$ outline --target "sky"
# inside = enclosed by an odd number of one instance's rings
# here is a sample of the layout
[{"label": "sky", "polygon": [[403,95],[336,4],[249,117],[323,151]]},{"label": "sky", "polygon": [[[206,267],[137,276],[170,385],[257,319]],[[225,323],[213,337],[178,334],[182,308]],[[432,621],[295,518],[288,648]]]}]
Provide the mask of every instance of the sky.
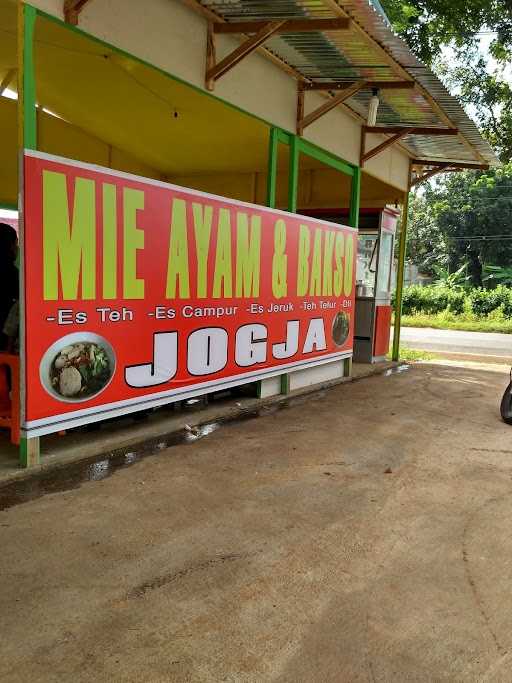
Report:
[{"label": "sky", "polygon": [[[489,53],[489,47],[492,41],[496,35],[495,33],[488,33],[480,36],[480,49],[483,54],[487,57],[489,65],[490,70],[495,71],[498,66],[496,62]],[[512,63],[510,63],[504,68],[503,75],[508,82],[512,84]]]},{"label": "sky", "polygon": [[[488,72],[493,73],[500,71],[501,75],[508,83],[512,84],[512,63],[505,66],[505,69],[497,63],[492,56],[489,51],[490,44],[496,36],[496,33],[490,32],[482,32],[479,37],[479,50],[486,59],[488,66]],[[449,63],[455,62],[455,51],[450,46],[442,49],[442,58]],[[475,109],[473,105],[463,105],[469,116],[474,119],[475,117]],[[451,89],[452,94],[457,94],[457,92]]]}]

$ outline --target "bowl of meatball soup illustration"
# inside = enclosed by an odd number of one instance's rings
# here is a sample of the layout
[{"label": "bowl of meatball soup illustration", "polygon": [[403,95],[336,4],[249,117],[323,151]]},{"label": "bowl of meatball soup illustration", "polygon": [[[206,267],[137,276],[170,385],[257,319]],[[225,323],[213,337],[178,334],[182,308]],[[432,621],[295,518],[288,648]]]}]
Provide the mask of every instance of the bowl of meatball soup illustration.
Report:
[{"label": "bowl of meatball soup illustration", "polygon": [[87,401],[101,393],[109,384],[115,372],[116,362],[114,350],[108,341],[96,333],[80,332],[70,334],[60,339],[50,346],[43,356],[40,366],[40,376],[41,382],[48,393],[57,400],[68,403],[77,403]]}]

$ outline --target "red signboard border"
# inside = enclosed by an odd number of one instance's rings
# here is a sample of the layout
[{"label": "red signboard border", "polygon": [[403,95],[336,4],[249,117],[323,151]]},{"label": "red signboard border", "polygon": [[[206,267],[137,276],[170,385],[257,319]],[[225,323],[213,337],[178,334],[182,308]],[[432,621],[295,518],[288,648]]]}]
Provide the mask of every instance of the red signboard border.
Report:
[{"label": "red signboard border", "polygon": [[[298,371],[344,360],[353,356],[353,348],[341,352],[316,357],[309,360],[302,360],[251,371],[243,374],[202,382],[182,389],[176,388],[165,391],[77,410],[48,418],[26,421],[24,414],[24,404],[22,410],[22,432],[25,437],[36,437],[79,426],[160,406],[210,393],[281,375],[289,371]],[[252,209],[287,218],[300,215],[281,210],[232,199],[125,172],[32,150],[26,149],[23,156],[46,160],[75,168],[83,169],[177,192],[189,191],[198,197],[208,200],[220,201],[238,207]],[[21,348],[22,379],[21,396],[25,397],[26,365],[24,336],[26,333],[24,295],[24,290],[19,301],[22,307]],[[306,216],[308,224],[328,225],[334,229],[358,233],[356,228]],[[23,291],[30,272],[22,253],[23,270],[21,285]],[[24,216],[25,212],[24,207],[20,213],[20,230],[22,237],[22,251],[25,234]],[[23,191],[23,202],[26,198]]]}]

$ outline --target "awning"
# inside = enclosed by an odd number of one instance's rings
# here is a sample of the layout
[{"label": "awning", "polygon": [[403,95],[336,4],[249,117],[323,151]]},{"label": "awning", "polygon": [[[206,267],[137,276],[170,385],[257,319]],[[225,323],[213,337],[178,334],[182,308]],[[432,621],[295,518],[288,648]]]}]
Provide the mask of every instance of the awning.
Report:
[{"label": "awning", "polygon": [[[394,33],[381,8],[365,0],[278,0],[198,0],[197,4],[212,16],[228,23],[276,21],[282,19],[323,20],[345,18],[350,20],[348,28],[342,31],[326,30],[278,33],[265,42],[265,48],[296,74],[298,79],[314,85],[329,83],[343,85],[365,81],[373,84],[410,81],[414,81],[416,87],[409,89],[383,89],[380,93],[381,104],[378,111],[377,126],[458,128],[458,136],[409,134],[401,140],[414,159],[497,166],[499,162],[490,146],[467,115],[456,98],[452,96],[433,72],[415,57],[405,42]],[[363,121],[367,121],[369,101],[372,96],[372,87],[366,87],[344,102]]]}]

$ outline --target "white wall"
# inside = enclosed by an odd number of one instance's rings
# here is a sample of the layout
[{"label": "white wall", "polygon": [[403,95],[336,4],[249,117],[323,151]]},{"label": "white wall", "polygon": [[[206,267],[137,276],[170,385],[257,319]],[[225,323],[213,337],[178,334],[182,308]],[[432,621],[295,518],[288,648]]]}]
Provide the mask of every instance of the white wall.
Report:
[{"label": "white wall", "polygon": [[[206,40],[206,20],[179,0],[97,0],[90,0],[80,15],[79,28],[138,57],[203,90],[204,84]],[[293,132],[296,124],[296,80],[260,54],[252,54],[216,83],[215,96],[273,124]],[[304,138],[354,164],[359,164],[360,138],[360,123],[340,106],[306,129]],[[369,161],[365,168],[368,173],[391,185],[403,190],[407,186],[408,156],[395,146]],[[58,17],[62,17],[63,0],[31,0],[31,4]],[[235,38],[223,36],[218,39],[218,58],[236,47],[240,42]],[[306,112],[326,101],[318,93],[308,93]],[[379,142],[377,136],[372,136],[374,141]]]}]

